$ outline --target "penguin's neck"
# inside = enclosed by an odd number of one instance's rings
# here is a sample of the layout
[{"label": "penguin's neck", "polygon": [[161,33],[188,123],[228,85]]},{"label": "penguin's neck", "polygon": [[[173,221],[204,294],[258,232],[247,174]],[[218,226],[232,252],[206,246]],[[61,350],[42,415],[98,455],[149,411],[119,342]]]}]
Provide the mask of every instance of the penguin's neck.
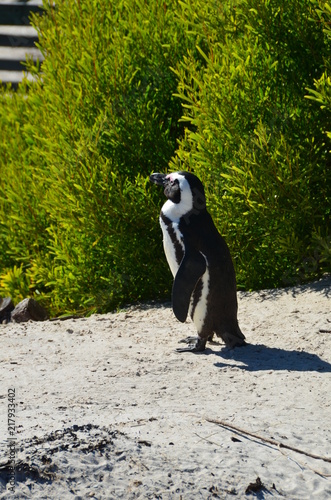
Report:
[{"label": "penguin's neck", "polygon": [[193,200],[191,194],[181,193],[181,199],[179,203],[175,203],[170,200],[166,201],[162,208],[162,213],[172,222],[178,223],[181,218],[192,210],[193,206]]}]

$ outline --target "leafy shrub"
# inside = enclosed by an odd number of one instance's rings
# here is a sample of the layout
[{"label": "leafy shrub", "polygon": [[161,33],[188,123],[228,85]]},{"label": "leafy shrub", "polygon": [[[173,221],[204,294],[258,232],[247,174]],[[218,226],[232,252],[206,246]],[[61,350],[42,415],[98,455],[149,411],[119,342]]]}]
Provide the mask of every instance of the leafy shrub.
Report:
[{"label": "leafy shrub", "polygon": [[311,2],[294,1],[287,4],[277,0],[259,2],[252,0],[240,2],[230,1],[223,5],[213,2],[185,2],[183,21],[189,31],[195,34],[201,56],[198,60],[191,51],[175,69],[179,79],[178,92],[184,107],[184,119],[189,126],[171,165],[172,169],[185,168],[194,170],[208,186],[209,207],[222,232],[227,238],[235,258],[239,287],[246,288],[272,287],[312,278],[330,267],[328,220],[330,213],[330,164],[324,131],[331,115],[305,99],[306,89],[324,69],[325,59],[330,60],[330,50]]},{"label": "leafy shrub", "polygon": [[[331,110],[331,60],[329,56],[330,55],[331,41],[331,4],[314,0],[313,4],[315,8],[314,13],[314,20],[321,25],[325,35],[324,42],[325,46],[323,53],[324,70],[321,76],[314,80],[315,89],[309,88],[308,91],[310,93],[306,97],[316,101],[321,104],[321,109],[326,109],[330,114]],[[329,121],[328,128],[325,132],[331,140],[330,122]]]},{"label": "leafy shrub", "polygon": [[69,2],[59,0],[55,4],[44,2],[45,16],[34,16],[44,60],[41,75],[30,60],[26,67],[37,76],[35,82],[24,81],[16,93],[2,87],[0,98],[0,295],[10,294],[16,302],[27,294],[38,297],[52,313],[107,311],[126,302],[164,298],[169,292],[172,280],[164,258],[157,217],[163,195],[148,184],[148,175],[153,171],[187,169],[196,172],[206,184],[210,211],[232,249],[240,288],[256,288],[286,284],[315,277],[330,267],[330,236],[328,232],[330,203],[329,119],[330,113],[330,71],[329,4],[324,2],[295,0],[287,4],[278,0],[177,1],[101,0]]},{"label": "leafy shrub", "polygon": [[[56,7],[45,3],[46,16],[33,18],[40,35],[40,47],[45,57],[41,78],[17,94],[9,94],[6,89],[2,95],[3,118],[15,149],[2,142],[7,154],[2,164],[1,213],[6,213],[1,237],[4,244],[4,260],[1,264],[2,274],[7,276],[9,269],[16,265],[30,277],[31,293],[37,290],[52,312],[82,310],[86,311],[107,310],[125,302],[151,297],[164,297],[171,283],[162,252],[157,217],[161,195],[146,187],[150,171],[166,169],[183,127],[179,122],[181,108],[179,100],[173,97],[178,80],[169,67],[176,65],[186,47],[180,28],[174,21],[176,2],[171,2],[168,9],[163,2],[146,3],[139,0],[112,2],[102,1],[56,2]],[[13,99],[16,105],[7,117]],[[2,286],[3,294],[11,288]],[[30,63],[29,70],[36,72]]]}]

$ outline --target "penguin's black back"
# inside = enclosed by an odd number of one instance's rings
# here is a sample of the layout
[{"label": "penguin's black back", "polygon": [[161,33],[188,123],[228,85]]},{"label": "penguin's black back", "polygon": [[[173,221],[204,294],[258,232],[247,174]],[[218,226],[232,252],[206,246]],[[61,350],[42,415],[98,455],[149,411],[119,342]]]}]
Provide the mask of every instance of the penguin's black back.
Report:
[{"label": "penguin's black back", "polygon": [[[237,306],[236,283],[235,272],[230,252],[228,246],[223,238],[218,231],[209,213],[205,209],[194,214],[194,209],[191,214],[184,216],[179,223],[179,229],[183,236],[184,245],[192,246],[204,255],[206,259],[210,278],[209,284],[208,305],[208,309],[206,317],[206,328],[217,331],[218,327],[223,328],[232,329],[237,326]],[[199,284],[198,282],[193,299],[193,303],[199,299]]]}]

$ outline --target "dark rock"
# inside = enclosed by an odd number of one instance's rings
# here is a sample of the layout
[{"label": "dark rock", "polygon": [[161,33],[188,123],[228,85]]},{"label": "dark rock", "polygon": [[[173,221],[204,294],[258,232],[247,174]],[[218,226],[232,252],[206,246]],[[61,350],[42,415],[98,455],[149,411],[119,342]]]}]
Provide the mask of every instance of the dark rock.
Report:
[{"label": "dark rock", "polygon": [[261,477],[257,477],[256,481],[254,483],[250,483],[246,489],[245,493],[248,494],[253,494],[265,489],[265,487],[260,478]]},{"label": "dark rock", "polygon": [[43,321],[48,319],[48,313],[38,302],[31,298],[27,298],[20,302],[11,313],[11,319],[17,323],[24,322],[31,320],[36,321]]},{"label": "dark rock", "polygon": [[9,321],[10,321],[11,312],[14,308],[14,305],[10,297],[5,297],[7,298],[0,298],[0,324],[4,321],[8,322]]}]

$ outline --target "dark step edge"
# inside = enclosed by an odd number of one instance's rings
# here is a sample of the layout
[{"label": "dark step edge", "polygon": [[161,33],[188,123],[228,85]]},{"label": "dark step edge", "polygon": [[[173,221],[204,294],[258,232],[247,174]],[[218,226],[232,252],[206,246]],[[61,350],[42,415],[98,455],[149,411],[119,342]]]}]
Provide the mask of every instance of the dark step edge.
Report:
[{"label": "dark step edge", "polygon": [[30,24],[31,13],[38,13],[42,14],[43,10],[40,5],[32,4],[21,4],[16,2],[9,4],[0,4],[0,21],[1,25],[26,25]]}]

